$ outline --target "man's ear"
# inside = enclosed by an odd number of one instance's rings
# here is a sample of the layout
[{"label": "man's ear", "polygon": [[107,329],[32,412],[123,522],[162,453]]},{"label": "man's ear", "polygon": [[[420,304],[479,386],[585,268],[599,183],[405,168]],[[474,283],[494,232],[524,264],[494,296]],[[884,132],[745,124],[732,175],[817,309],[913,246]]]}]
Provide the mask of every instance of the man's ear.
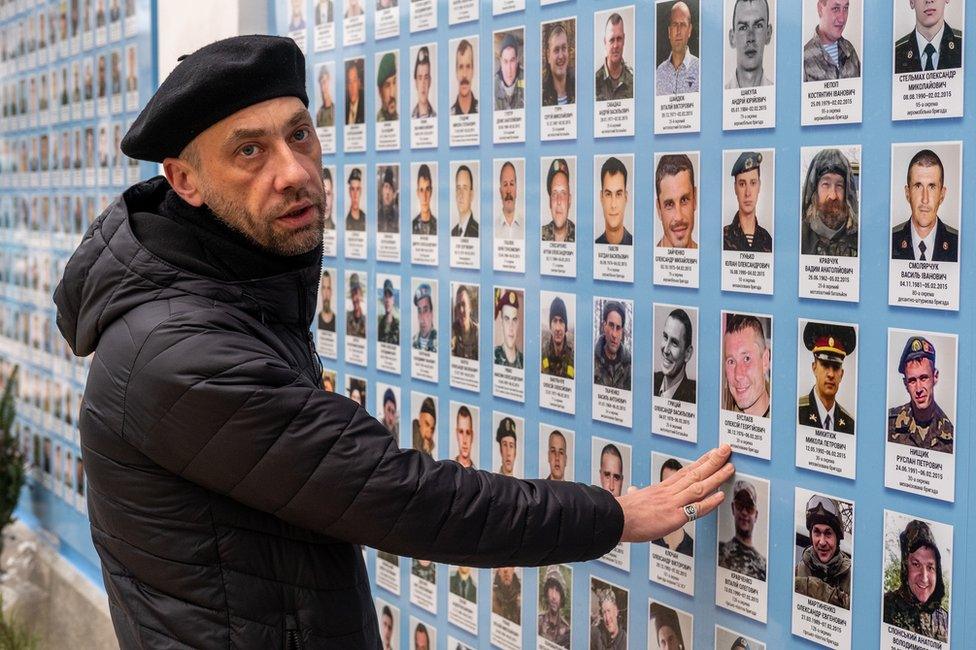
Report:
[{"label": "man's ear", "polygon": [[164,175],[173,189],[185,202],[194,207],[200,207],[205,203],[198,186],[198,172],[185,161],[178,158],[167,158],[162,162]]}]

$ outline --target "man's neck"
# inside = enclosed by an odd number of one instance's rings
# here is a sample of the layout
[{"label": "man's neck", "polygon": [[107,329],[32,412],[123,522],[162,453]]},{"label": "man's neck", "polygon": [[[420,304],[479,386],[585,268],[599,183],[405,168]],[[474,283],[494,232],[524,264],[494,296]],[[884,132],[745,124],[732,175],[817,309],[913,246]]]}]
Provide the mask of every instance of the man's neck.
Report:
[{"label": "man's neck", "polygon": [[762,82],[764,76],[763,73],[763,68],[761,65],[754,70],[748,70],[736,69],[736,77],[739,89],[744,88],[758,87]]},{"label": "man's neck", "polygon": [[502,349],[508,362],[513,364],[517,359],[517,348],[513,347],[509,348],[508,346],[503,345]]},{"label": "man's neck", "polygon": [[611,353],[608,348],[605,340],[604,342],[603,354],[606,359],[610,361],[614,361],[618,358],[618,353]]},{"label": "man's neck", "polygon": [[737,531],[735,535],[735,539],[739,541],[742,545],[746,546],[751,547],[753,546],[751,538],[751,533],[747,535],[741,533]]},{"label": "man's neck", "polygon": [[931,401],[929,406],[924,409],[919,409],[915,407],[914,403],[912,403],[911,409],[914,421],[918,423],[929,423],[933,419],[935,412],[935,400]]},{"label": "man's neck", "polygon": [[622,224],[616,229],[605,228],[605,235],[609,244],[620,244],[624,237],[625,230]]},{"label": "man's neck", "polygon": [[458,95],[457,102],[459,107],[463,113],[469,112],[472,106],[473,94],[469,93],[466,95]]},{"label": "man's neck", "polygon": [[677,547],[682,541],[685,534],[683,528],[678,528],[678,529],[664,536],[664,540],[668,548],[673,549]]},{"label": "man's neck", "polygon": [[418,101],[417,107],[417,111],[421,116],[430,114],[430,105],[428,100],[425,98]]},{"label": "man's neck", "polygon": [[567,94],[567,76],[565,75],[560,78],[554,74],[552,76],[554,90],[557,97],[565,97]]},{"label": "man's neck", "polygon": [[425,210],[421,210],[420,215],[420,222],[429,222],[432,216],[432,212],[429,209]]},{"label": "man's neck", "polygon": [[916,24],[916,29],[921,36],[931,43],[935,37],[943,27],[945,24],[944,19],[941,20],[933,26],[928,28]]},{"label": "man's neck", "polygon": [[745,413],[756,416],[763,416],[768,409],[770,400],[768,392],[764,391],[762,395],[751,405],[742,411]]},{"label": "man's neck", "polygon": [[515,217],[514,211],[510,212],[511,213],[503,211],[503,218],[507,226],[511,226],[513,224]]},{"label": "man's neck", "polygon": [[740,228],[744,234],[754,234],[756,229],[756,216],[755,212],[744,214],[740,209],[739,214],[739,224]]},{"label": "man's neck", "polygon": [[563,341],[563,342],[559,344],[553,343],[553,352],[557,355],[561,355],[563,352],[565,341]]},{"label": "man's neck", "polygon": [[609,59],[605,59],[605,64],[609,77],[615,80],[619,79],[622,73],[624,65],[623,64],[623,60],[622,57],[618,64],[614,65],[610,63]]},{"label": "man's neck", "polygon": [[553,221],[553,232],[555,241],[565,241],[568,235],[568,226],[569,222],[567,218],[561,227],[555,225],[555,221]]},{"label": "man's neck", "polygon": [[349,213],[350,217],[354,220],[358,220],[361,218],[362,214],[361,210],[357,207],[351,207]]},{"label": "man's neck", "polygon": [[685,49],[679,52],[672,50],[670,59],[673,66],[676,70],[682,65],[686,55],[687,49]]},{"label": "man's neck", "polygon": [[815,390],[815,394],[820,403],[824,408],[824,412],[828,412],[833,409],[835,401],[833,397],[827,398],[822,395],[819,390]]},{"label": "man's neck", "polygon": [[670,390],[672,386],[677,387],[684,381],[686,374],[684,365],[679,372],[673,376],[664,375],[661,388],[662,392]]},{"label": "man's neck", "polygon": [[938,217],[934,220],[933,220],[929,226],[923,229],[918,227],[913,218],[912,223],[912,227],[915,232],[919,240],[924,239],[929,236],[932,230],[936,228],[938,221]]},{"label": "man's neck", "polygon": [[818,26],[816,30],[818,36],[821,44],[828,46],[836,42],[837,39],[832,39],[821,31]]}]

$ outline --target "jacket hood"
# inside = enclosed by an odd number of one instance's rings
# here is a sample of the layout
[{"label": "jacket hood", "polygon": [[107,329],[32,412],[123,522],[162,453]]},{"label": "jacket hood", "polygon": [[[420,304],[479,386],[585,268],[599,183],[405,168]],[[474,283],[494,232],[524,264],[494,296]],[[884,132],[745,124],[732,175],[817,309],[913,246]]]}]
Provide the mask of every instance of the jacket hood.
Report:
[{"label": "jacket hood", "polygon": [[201,297],[245,312],[265,322],[278,322],[309,327],[314,313],[322,255],[316,256],[317,263],[289,272],[258,279],[230,282],[194,273],[167,262],[154,253],[137,238],[129,218],[136,212],[156,212],[170,187],[164,177],[157,177],[132,186],[122,194],[96,219],[67,263],[63,276],[54,293],[58,328],[76,356],[87,356],[94,351],[103,332],[114,322],[142,304],[188,295]]}]

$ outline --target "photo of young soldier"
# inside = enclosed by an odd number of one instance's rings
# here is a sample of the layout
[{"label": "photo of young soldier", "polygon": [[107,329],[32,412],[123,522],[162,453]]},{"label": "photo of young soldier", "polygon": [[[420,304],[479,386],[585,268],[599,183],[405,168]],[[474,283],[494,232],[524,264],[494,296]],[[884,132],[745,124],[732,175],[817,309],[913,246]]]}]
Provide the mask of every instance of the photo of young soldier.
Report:
[{"label": "photo of young soldier", "polygon": [[[693,597],[695,593],[695,546],[697,535],[697,524],[690,520],[684,526],[661,538],[652,540],[649,546],[649,577],[652,581]],[[690,462],[688,460],[656,452],[651,452],[651,484],[664,482]]]},{"label": "photo of young soldier", "polygon": [[457,402],[452,400],[450,404],[450,419],[452,430],[450,441],[449,457],[463,467],[476,469],[478,465],[478,454],[480,422],[480,408],[474,405]]},{"label": "photo of young soldier", "polygon": [[719,625],[715,625],[715,650],[766,650],[766,644]]},{"label": "photo of young soldier", "polygon": [[767,559],[769,555],[769,520],[770,484],[768,480],[738,472],[721,488],[727,497],[718,512],[716,595],[716,604],[763,623],[767,620],[768,592]]},{"label": "photo of young soldier", "polygon": [[635,19],[635,7],[631,5],[594,12],[593,21],[593,89],[595,101],[594,114],[594,137],[633,136],[635,129],[635,109],[636,86],[635,69],[637,37]]},{"label": "photo of young soldier", "polygon": [[438,104],[437,42],[410,47],[410,59],[413,63],[412,68],[412,80],[410,96],[411,148],[437,148],[438,136],[437,108]]},{"label": "photo of young soldier", "polygon": [[572,568],[568,565],[558,565],[541,566],[538,571],[538,596],[537,605],[538,609],[537,624],[538,644],[539,650],[570,650],[572,631]]},{"label": "photo of young soldier", "polygon": [[379,631],[382,650],[399,650],[400,646],[400,609],[380,598],[374,598],[377,619],[379,624]]},{"label": "photo of young soldier", "polygon": [[693,616],[686,612],[676,609],[650,598],[649,607],[648,647],[660,650],[690,650],[694,647],[693,642]]},{"label": "photo of young soldier", "polygon": [[494,443],[492,447],[492,461],[491,470],[506,476],[524,477],[525,422],[523,418],[496,411],[492,411],[492,431],[494,435]]},{"label": "photo of young soldier", "polygon": [[575,432],[570,429],[541,422],[539,432],[539,471],[540,477],[548,480],[563,480],[570,481],[574,480],[574,466]]}]

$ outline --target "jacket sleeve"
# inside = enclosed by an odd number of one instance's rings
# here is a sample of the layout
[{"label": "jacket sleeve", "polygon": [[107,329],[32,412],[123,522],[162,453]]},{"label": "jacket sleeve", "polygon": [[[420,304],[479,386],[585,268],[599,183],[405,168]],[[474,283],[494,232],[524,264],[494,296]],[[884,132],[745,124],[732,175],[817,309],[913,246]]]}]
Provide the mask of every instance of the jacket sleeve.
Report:
[{"label": "jacket sleeve", "polygon": [[199,319],[172,318],[154,329],[136,356],[125,393],[123,437],[154,462],[193,483],[294,524],[339,539],[403,555],[472,566],[536,565],[587,560],[604,555],[620,541],[624,515],[615,498],[601,488],[571,483],[515,479],[483,471],[465,469],[451,461],[438,462],[414,450],[401,450],[384,427],[350,399],[325,391],[288,366],[273,349],[248,332],[199,323]]}]

